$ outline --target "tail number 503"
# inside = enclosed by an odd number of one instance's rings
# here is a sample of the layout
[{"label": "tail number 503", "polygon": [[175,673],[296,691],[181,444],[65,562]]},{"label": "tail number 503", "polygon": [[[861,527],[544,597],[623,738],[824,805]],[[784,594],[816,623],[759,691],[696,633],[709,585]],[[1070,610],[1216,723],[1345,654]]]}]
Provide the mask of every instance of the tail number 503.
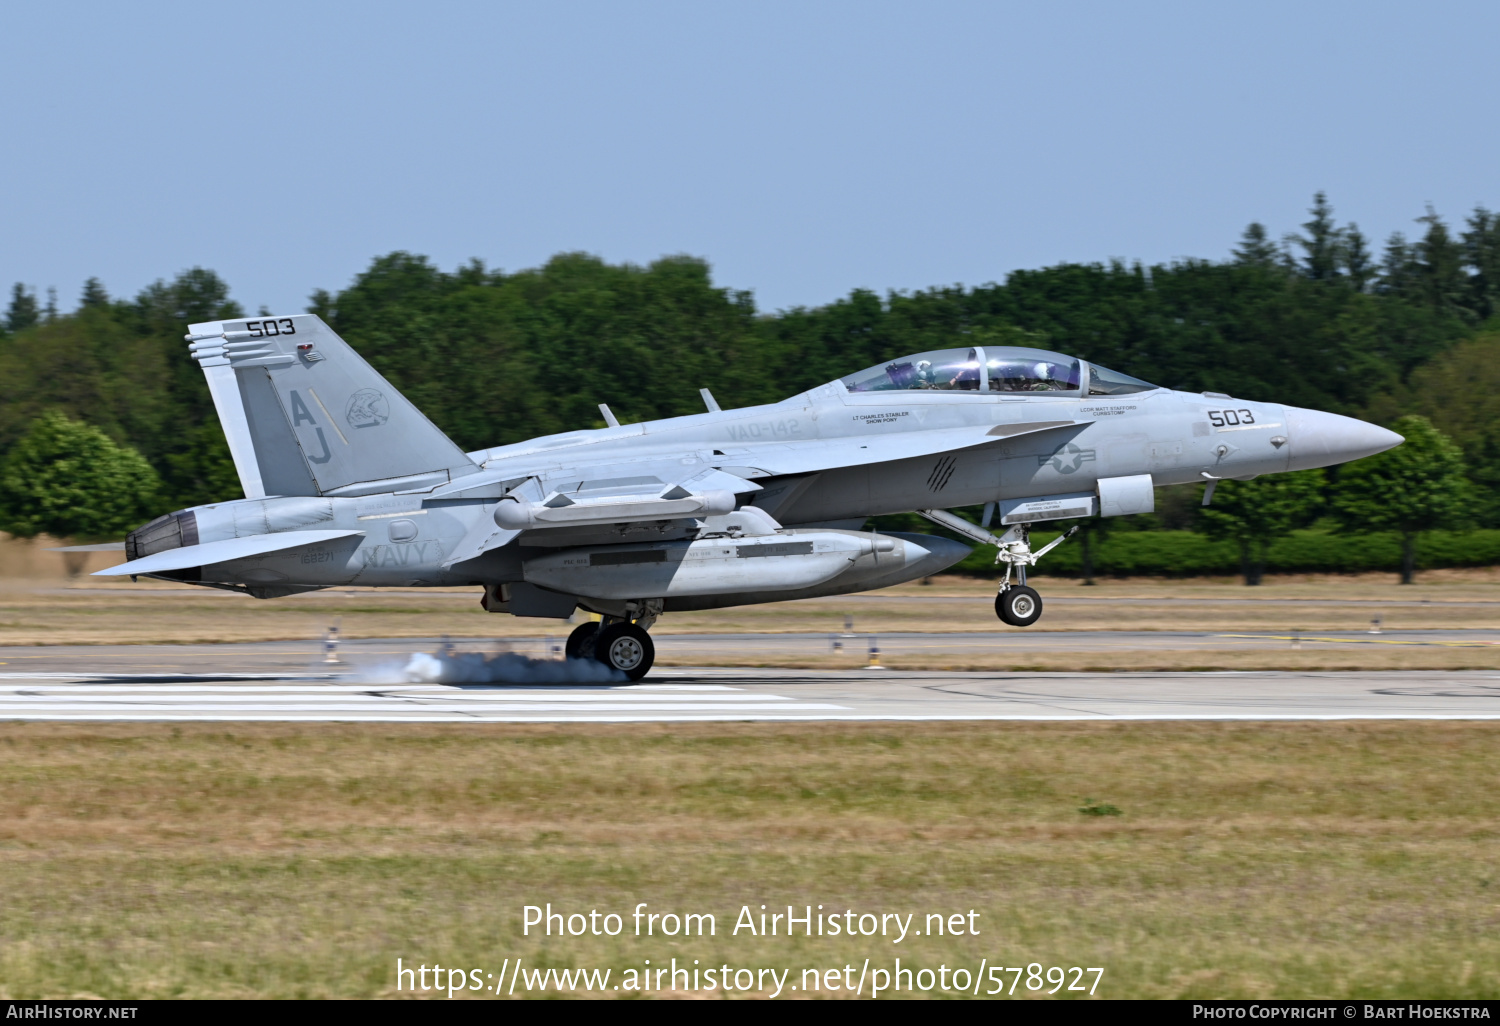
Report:
[{"label": "tail number 503", "polygon": [[1243,425],[1251,425],[1255,423],[1252,411],[1245,409],[1238,410],[1213,410],[1207,411],[1207,415],[1214,426],[1221,427]]},{"label": "tail number 503", "polygon": [[268,319],[261,321],[246,321],[246,328],[253,337],[277,336],[283,334],[291,335],[296,333],[292,318],[283,318],[281,319]]}]

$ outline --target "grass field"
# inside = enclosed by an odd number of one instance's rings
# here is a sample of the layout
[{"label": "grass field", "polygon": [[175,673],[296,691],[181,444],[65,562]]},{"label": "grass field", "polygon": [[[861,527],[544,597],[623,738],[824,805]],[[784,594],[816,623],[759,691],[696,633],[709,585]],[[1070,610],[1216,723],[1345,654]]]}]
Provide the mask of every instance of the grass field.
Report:
[{"label": "grass field", "polygon": [[[835,632],[851,617],[859,634],[975,632],[1036,637],[1038,631],[1262,632],[1363,630],[1379,616],[1391,642],[1405,629],[1500,629],[1500,573],[1499,569],[1430,571],[1415,586],[1398,587],[1389,575],[1282,577],[1250,590],[1229,579],[1109,579],[1092,588],[1070,579],[1036,579],[1048,605],[1038,629],[1026,633],[1000,624],[993,613],[993,583],[949,576],[861,595],[666,615],[652,630],[657,634]],[[345,638],[455,637],[509,639],[550,635],[559,640],[571,627],[562,621],[487,614],[478,607],[476,591],[337,589],[263,602],[227,592],[150,582],[106,584],[58,578],[48,580],[0,578],[0,645],[30,645],[241,642],[318,638],[335,621]],[[1212,650],[1164,637],[1159,648],[1101,653],[1042,643],[1025,652],[949,654],[936,644],[924,653],[888,654],[886,664],[896,669],[1143,670],[1248,669],[1500,669],[1500,647],[1411,647],[1373,642],[1354,652],[1306,644],[1301,650],[1226,640]],[[862,662],[853,645],[846,656],[776,657],[775,665],[793,668],[833,668]],[[763,646],[753,652],[693,655],[693,665],[757,665],[767,657]],[[660,666],[683,662],[664,653]]]},{"label": "grass field", "polygon": [[[222,591],[156,582],[102,584],[0,577],[0,645],[231,642],[314,636],[336,617],[344,618],[343,631],[351,637],[528,636],[559,627],[560,621],[487,614],[478,607],[478,589],[336,589],[265,601]],[[1500,569],[1429,571],[1414,586],[1400,587],[1387,575],[1275,577],[1253,590],[1226,579],[1105,579],[1092,588],[1070,579],[1033,579],[1049,604],[1043,622],[1048,630],[1361,630],[1379,615],[1388,629],[1500,628]],[[852,615],[859,630],[944,632],[1005,630],[993,613],[994,583],[949,575],[933,579],[932,585],[911,584],[858,595],[665,615],[653,630],[662,633],[833,631]]]},{"label": "grass field", "polygon": [[[0,725],[0,996],[394,996],[396,960],[498,972],[506,957],[538,965],[614,968],[699,959],[703,965],[804,969],[902,963],[919,967],[1031,964],[1104,967],[1100,997],[1495,997],[1500,990],[1500,789],[1495,788],[1496,730],[1487,724],[1420,722],[1345,724],[1041,724],[578,726]],[[978,911],[979,937],[773,938],[727,935],[742,904],[909,913]],[[550,903],[562,910],[715,912],[714,938],[522,938],[521,905]],[[1087,799],[1117,807],[1119,815],[1081,814]]]}]

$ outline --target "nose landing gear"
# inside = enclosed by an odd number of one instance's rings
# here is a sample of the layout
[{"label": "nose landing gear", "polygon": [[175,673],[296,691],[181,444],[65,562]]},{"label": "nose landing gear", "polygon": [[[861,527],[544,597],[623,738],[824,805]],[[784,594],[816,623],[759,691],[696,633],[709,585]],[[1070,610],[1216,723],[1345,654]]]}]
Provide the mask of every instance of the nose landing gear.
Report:
[{"label": "nose landing gear", "polygon": [[[1035,552],[1030,551],[1029,526],[1023,523],[1011,526],[1002,534],[996,537],[987,530],[991,509],[987,509],[983,526],[973,524],[944,510],[924,509],[915,511],[921,516],[981,543],[998,545],[996,563],[1005,563],[1005,571],[995,602],[996,615],[1005,623],[1019,627],[1031,626],[1041,617],[1042,601],[1037,592],[1026,585],[1026,568],[1033,565],[1045,554],[1078,531],[1079,527],[1075,526]],[[1017,583],[1012,584],[1013,570]]]},{"label": "nose landing gear", "polygon": [[[996,563],[1005,563],[1005,571],[995,603],[996,614],[1005,623],[1018,627],[1028,627],[1037,622],[1043,611],[1042,601],[1038,593],[1026,584],[1026,569],[1063,541],[1072,536],[1079,528],[1075,526],[1036,552],[1031,551],[1029,541],[1029,526],[1017,525],[1010,528],[996,540],[998,545]],[[1013,570],[1018,580],[1012,585]]]}]

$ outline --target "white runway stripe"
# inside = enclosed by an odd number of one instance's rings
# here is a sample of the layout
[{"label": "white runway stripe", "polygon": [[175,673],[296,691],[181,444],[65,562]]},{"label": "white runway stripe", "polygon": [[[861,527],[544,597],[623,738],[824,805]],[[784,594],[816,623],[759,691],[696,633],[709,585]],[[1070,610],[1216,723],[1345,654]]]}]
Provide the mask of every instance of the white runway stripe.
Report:
[{"label": "white runway stripe", "polygon": [[[758,721],[879,721],[1300,720],[1500,719],[1500,677],[1492,671],[1350,671],[1087,674],[1066,673],[717,670],[672,670],[646,684],[443,685],[428,683],[366,684],[355,673],[325,674],[298,667],[293,673],[232,674],[213,672],[218,666],[245,666],[234,645],[186,657],[177,652],[121,652],[132,673],[100,673],[97,668],[111,664],[88,652],[90,672],[65,674],[66,653],[39,665],[39,671],[0,673],[0,720],[175,722],[584,723]],[[202,668],[200,674],[135,672],[143,665]]]},{"label": "white runway stripe", "polygon": [[[192,675],[8,673],[0,675],[0,720],[234,720],[440,722],[576,720],[598,722],[620,721],[777,718],[789,715],[812,717],[851,711],[844,705],[814,702],[716,684],[573,685],[514,685],[363,684],[324,675],[296,678],[218,674]],[[225,683],[226,677],[246,683]]]}]

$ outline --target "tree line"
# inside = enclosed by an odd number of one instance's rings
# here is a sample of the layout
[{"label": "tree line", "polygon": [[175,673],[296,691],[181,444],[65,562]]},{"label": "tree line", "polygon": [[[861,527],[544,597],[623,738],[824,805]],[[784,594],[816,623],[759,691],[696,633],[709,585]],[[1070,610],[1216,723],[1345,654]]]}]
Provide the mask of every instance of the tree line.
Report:
[{"label": "tree line", "polygon": [[[700,412],[699,387],[709,387],[724,407],[774,401],[902,353],[975,344],[1026,344],[1068,352],[1169,387],[1287,403],[1393,422],[1404,414],[1423,414],[1460,447],[1474,523],[1500,524],[1500,418],[1491,415],[1500,368],[1500,217],[1480,206],[1455,227],[1429,209],[1412,238],[1393,234],[1378,256],[1355,224],[1339,225],[1325,196],[1318,194],[1300,231],[1275,240],[1262,224],[1251,224],[1224,260],[1191,259],[1153,265],[1117,261],[1014,271],[1003,282],[877,294],[861,288],[824,306],[761,312],[750,293],[714,284],[705,260],[675,255],[644,266],[610,264],[587,254],[560,254],[538,268],[506,273],[476,261],[447,272],[405,251],[379,257],[343,291],[314,291],[308,304],[462,446],[469,450],[557,431],[602,426],[596,404],[606,401],[624,421]],[[225,281],[197,267],[126,298],[111,297],[96,278],[85,283],[77,310],[64,312],[23,285],[13,286],[0,333],[0,469],[0,530],[33,531],[38,496],[26,494],[21,461],[32,467],[68,435],[58,416],[121,453],[138,453],[153,475],[150,497],[131,516],[235,497],[239,487],[201,374],[181,339],[189,323],[243,315]],[[122,511],[109,529],[94,521],[88,533],[115,534],[133,524]]]}]

